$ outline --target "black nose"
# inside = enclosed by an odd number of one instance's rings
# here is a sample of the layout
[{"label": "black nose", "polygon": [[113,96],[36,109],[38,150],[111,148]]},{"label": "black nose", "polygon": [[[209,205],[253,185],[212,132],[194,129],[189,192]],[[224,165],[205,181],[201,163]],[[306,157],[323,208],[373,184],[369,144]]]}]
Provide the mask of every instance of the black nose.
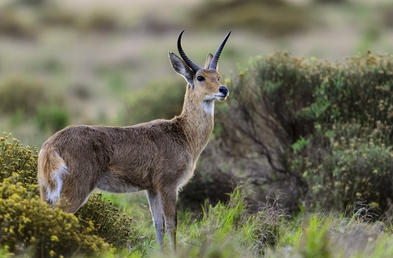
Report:
[{"label": "black nose", "polygon": [[219,92],[224,94],[226,96],[228,93],[228,89],[224,86],[220,86],[219,88]]}]

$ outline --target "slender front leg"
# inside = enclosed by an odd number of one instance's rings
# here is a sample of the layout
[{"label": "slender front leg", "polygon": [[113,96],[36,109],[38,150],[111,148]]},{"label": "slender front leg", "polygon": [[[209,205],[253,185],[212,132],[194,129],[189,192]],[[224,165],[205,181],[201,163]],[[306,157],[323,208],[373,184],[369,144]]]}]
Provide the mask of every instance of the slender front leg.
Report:
[{"label": "slender front leg", "polygon": [[177,219],[177,213],[176,209],[177,195],[177,190],[176,188],[170,189],[171,188],[163,190],[161,193],[162,201],[164,214],[165,218],[166,227],[168,234],[171,249],[174,253],[176,250],[176,241]]},{"label": "slender front leg", "polygon": [[164,218],[163,207],[161,197],[159,193],[153,191],[147,190],[147,196],[149,203],[152,216],[156,232],[156,238],[158,243],[159,243],[161,251],[163,251],[163,247],[164,227]]}]

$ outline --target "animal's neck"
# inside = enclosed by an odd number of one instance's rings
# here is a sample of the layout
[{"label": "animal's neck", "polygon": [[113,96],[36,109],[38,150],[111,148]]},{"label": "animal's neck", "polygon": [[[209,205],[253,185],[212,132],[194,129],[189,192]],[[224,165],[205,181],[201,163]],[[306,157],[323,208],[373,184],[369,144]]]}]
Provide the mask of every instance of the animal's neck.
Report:
[{"label": "animal's neck", "polygon": [[179,120],[187,138],[187,140],[193,153],[194,159],[197,159],[200,154],[207,144],[214,127],[214,100],[206,101],[202,101],[202,102],[191,97],[190,93],[190,89],[188,87],[185,97],[184,101],[183,108],[181,115],[176,118]]}]

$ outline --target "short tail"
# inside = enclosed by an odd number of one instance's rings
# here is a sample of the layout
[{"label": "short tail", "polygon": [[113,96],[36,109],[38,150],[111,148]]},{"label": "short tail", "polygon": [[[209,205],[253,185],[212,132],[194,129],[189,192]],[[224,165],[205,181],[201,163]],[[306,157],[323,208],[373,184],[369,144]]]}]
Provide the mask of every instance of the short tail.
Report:
[{"label": "short tail", "polygon": [[62,174],[67,171],[66,166],[64,161],[58,154],[55,149],[47,146],[44,146],[41,150],[38,157],[38,180],[40,187],[40,192],[41,200],[47,202],[52,205],[59,201],[60,197],[61,190],[62,184]]}]

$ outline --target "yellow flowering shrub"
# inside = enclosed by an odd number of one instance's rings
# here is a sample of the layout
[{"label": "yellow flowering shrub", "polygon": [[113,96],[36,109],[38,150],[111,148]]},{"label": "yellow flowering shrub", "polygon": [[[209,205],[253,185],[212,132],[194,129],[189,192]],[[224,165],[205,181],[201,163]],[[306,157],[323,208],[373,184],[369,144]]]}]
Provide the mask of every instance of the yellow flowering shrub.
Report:
[{"label": "yellow flowering shrub", "polygon": [[18,173],[20,182],[27,183],[37,183],[37,150],[32,148],[28,146],[24,146],[18,139],[12,138],[12,134],[4,134],[0,136],[0,182],[14,173]]},{"label": "yellow flowering shrub", "polygon": [[77,212],[76,215],[82,224],[87,226],[93,223],[94,227],[93,232],[103,238],[107,242],[112,244],[117,247],[124,247],[126,243],[133,245],[129,236],[137,236],[137,232],[133,229],[137,228],[133,224],[133,220],[110,202],[104,199],[101,194],[93,194],[89,199],[88,203]]},{"label": "yellow flowering shrub", "polygon": [[65,213],[58,209],[52,209],[45,203],[40,201],[39,197],[35,193],[36,185],[24,185],[18,181],[18,175],[14,175],[0,183],[0,245],[7,246],[8,251],[18,254],[26,252],[30,246],[34,248],[30,250],[33,254],[43,257],[58,256],[62,255],[67,256],[77,254],[92,254],[101,251],[109,250],[111,246],[98,236],[91,233],[95,230],[94,225],[82,226],[77,218],[73,214]]},{"label": "yellow flowering shrub", "polygon": [[93,195],[85,206],[75,215],[62,212],[58,209],[52,209],[45,203],[40,201],[39,190],[37,183],[37,151],[21,143],[10,135],[3,134],[0,138],[0,246],[14,253],[20,253],[30,250],[46,257],[53,256],[76,254],[92,254],[96,252],[110,249],[114,246],[118,247],[133,243],[129,241],[129,236],[136,235],[133,231],[133,220],[99,195]]}]

